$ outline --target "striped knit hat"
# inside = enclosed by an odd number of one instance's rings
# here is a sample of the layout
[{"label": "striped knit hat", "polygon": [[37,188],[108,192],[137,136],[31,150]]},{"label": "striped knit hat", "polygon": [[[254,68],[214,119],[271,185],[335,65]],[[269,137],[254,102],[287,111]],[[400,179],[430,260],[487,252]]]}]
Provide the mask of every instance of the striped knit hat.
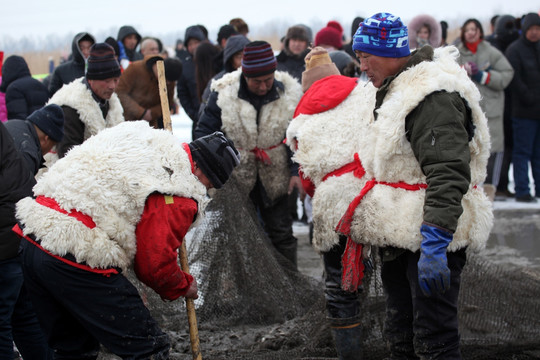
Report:
[{"label": "striped knit hat", "polygon": [[255,41],[248,44],[244,47],[241,65],[243,74],[247,77],[257,77],[266,75],[274,72],[277,67],[277,62],[270,44],[264,41]]},{"label": "striped knit hat", "polygon": [[115,56],[115,51],[108,43],[95,43],[90,49],[90,54],[87,61],[88,63],[86,77],[89,80],[104,80],[110,78],[119,77],[121,74],[121,68]]}]

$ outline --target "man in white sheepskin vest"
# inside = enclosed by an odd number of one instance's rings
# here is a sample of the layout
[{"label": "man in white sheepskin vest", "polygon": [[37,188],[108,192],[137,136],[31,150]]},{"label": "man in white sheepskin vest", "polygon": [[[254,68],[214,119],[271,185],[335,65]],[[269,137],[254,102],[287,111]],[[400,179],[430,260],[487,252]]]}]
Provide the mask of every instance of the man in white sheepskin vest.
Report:
[{"label": "man in white sheepskin vest", "polygon": [[[455,47],[433,48],[428,45],[410,53],[407,30],[399,17],[386,13],[379,13],[363,21],[354,36],[353,47],[361,63],[361,70],[369,76],[370,83],[354,83],[329,76],[314,83],[301,100],[287,132],[287,142],[295,151],[294,160],[300,164],[302,175],[313,184],[313,247],[325,255],[325,268],[341,269],[341,274],[335,274],[341,282],[341,289],[328,282],[325,291],[328,300],[344,300],[331,316],[344,322],[333,324],[345,345],[354,347],[360,332],[353,320],[361,321],[361,313],[354,313],[358,300],[354,293],[360,291],[368,248],[378,247],[382,258],[381,274],[387,301],[387,317],[384,333],[393,359],[460,359],[457,307],[461,273],[466,261],[466,252],[482,249],[487,241],[493,220],[491,205],[481,188],[485,175],[490,143],[487,121],[479,105],[480,93],[457,62],[459,54]],[[361,359],[361,351],[340,354],[340,359]]]},{"label": "man in white sheepskin vest", "polygon": [[[381,276],[387,299],[387,316],[384,334],[389,343],[392,358],[461,359],[459,340],[457,308],[461,273],[466,261],[466,249],[478,249],[485,246],[492,222],[491,206],[481,187],[486,175],[486,167],[490,144],[487,121],[479,105],[480,95],[475,86],[456,62],[458,54],[454,47],[439,51],[427,45],[410,54],[407,29],[399,17],[386,13],[379,13],[363,21],[354,37],[353,49],[361,62],[361,66],[377,89],[373,123],[368,130],[373,151],[360,158],[373,188],[365,194],[358,207],[362,221],[351,216],[356,210],[349,208],[338,226],[338,231],[367,243],[380,246],[383,260]],[[401,214],[392,216],[397,209]],[[354,226],[359,221],[367,223]]]},{"label": "man in white sheepskin vest", "polygon": [[122,358],[141,358],[168,359],[170,340],[149,313],[135,287],[121,272],[132,266],[138,279],[158,293],[163,300],[172,301],[180,297],[197,298],[197,284],[191,275],[182,271],[177,262],[177,251],[188,231],[202,214],[207,202],[207,188],[221,188],[240,161],[239,155],[232,142],[219,132],[198,139],[189,144],[180,142],[170,132],[150,128],[147,121],[133,121],[104,130],[73,149],[63,158],[57,161],[38,181],[33,189],[35,197],[27,197],[17,202],[16,215],[19,222],[13,229],[21,238],[23,270],[28,289],[50,346],[61,358],[96,359],[101,344]]},{"label": "man in white sheepskin vest", "polygon": [[195,131],[195,136],[198,137],[220,130],[233,140],[241,155],[241,164],[233,173],[243,194],[250,197],[257,210],[265,230],[276,249],[296,267],[297,249],[297,239],[293,236],[292,225],[293,220],[288,208],[288,196],[296,186],[303,197],[303,191],[298,174],[298,165],[292,162],[290,149],[283,143],[286,131],[302,92],[298,81],[285,72],[276,71],[277,63],[270,44],[262,40],[248,43],[244,48],[241,68],[225,75],[211,85],[212,92]]},{"label": "man in white sheepskin vest", "polygon": [[120,65],[116,59],[114,49],[106,43],[96,43],[91,47],[85,76],[65,85],[52,96],[48,103],[60,105],[64,112],[65,122],[64,126],[65,132],[64,137],[61,142],[57,144],[56,151],[59,158],[63,157],[72,147],[80,144],[93,135],[106,128],[114,126],[124,121],[123,109],[119,99],[115,92],[121,73]]}]

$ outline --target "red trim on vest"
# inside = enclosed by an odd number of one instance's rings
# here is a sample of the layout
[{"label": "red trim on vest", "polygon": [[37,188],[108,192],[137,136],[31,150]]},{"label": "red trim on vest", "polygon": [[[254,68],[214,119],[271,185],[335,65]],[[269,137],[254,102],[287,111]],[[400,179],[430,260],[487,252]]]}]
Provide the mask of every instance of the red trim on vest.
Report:
[{"label": "red trim on vest", "polygon": [[99,269],[93,268],[87,265],[77,263],[54,254],[50,252],[44,248],[38,243],[29,237],[25,235],[19,225],[20,224],[16,224],[12,229],[18,236],[25,239],[32,244],[50,256],[69,265],[82,270],[91,272],[102,275],[108,277],[112,274],[119,274],[119,271],[114,268],[103,269]]},{"label": "red trim on vest", "polygon": [[185,143],[182,143],[182,146],[188,155],[189,160],[191,165],[191,168],[192,174],[195,170],[194,163],[192,158],[191,151],[189,147],[189,144]]},{"label": "red trim on vest", "polygon": [[81,222],[89,228],[92,229],[96,227],[95,223],[91,217],[85,214],[74,209],[71,209],[69,212],[61,208],[55,199],[54,199],[40,195],[35,199],[38,204],[42,205],[74,218]]}]

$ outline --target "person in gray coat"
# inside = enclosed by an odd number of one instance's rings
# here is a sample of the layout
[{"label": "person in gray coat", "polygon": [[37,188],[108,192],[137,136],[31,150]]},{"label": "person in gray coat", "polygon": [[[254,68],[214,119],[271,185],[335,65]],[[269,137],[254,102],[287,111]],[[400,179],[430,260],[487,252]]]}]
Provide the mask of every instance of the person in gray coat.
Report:
[{"label": "person in gray coat", "polygon": [[458,46],[460,53],[459,63],[464,67],[482,95],[481,106],[487,117],[491,140],[491,151],[487,171],[487,175],[484,185],[484,190],[490,199],[494,200],[496,189],[499,181],[504,153],[504,129],[503,125],[504,105],[504,90],[511,82],[514,74],[514,70],[502,52],[484,40],[484,34],[482,26],[477,19],[468,19],[461,28],[461,42]]}]

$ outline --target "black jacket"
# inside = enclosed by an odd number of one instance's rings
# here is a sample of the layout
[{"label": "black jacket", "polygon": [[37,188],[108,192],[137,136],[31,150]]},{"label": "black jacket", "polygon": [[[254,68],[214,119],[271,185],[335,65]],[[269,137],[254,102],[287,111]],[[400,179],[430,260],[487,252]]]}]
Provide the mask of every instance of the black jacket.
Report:
[{"label": "black jacket", "polygon": [[[186,51],[181,54],[180,60],[182,63],[182,75],[177,84],[177,91],[179,100],[184,110],[194,123],[195,124],[198,118],[198,113],[200,104],[197,92],[195,69],[195,64],[192,55]],[[200,41],[206,40],[203,31],[196,25],[187,27],[184,38],[184,43],[187,47],[190,39],[196,39]]]},{"label": "black jacket", "polygon": [[305,62],[304,57],[309,53],[310,49],[307,49],[299,55],[295,55],[286,50],[281,51],[279,55],[276,57],[277,63],[277,70],[286,72],[295,78],[301,84],[302,74],[305,70]]},{"label": "black jacket", "polygon": [[5,260],[17,256],[20,240],[17,235],[11,230],[17,221],[15,217],[15,206],[16,202],[25,197],[32,195],[32,189],[36,182],[34,177],[26,167],[22,158],[15,146],[12,137],[4,125],[0,122],[0,260]]},{"label": "black jacket", "polygon": [[7,93],[5,97],[8,119],[25,119],[33,112],[44,106],[48,99],[48,92],[46,87],[38,80],[32,78],[27,64],[23,57],[14,55],[6,59],[2,68],[3,76],[0,91]]},{"label": "black jacket", "polygon": [[94,37],[91,34],[84,32],[76,34],[72,42],[72,59],[58,66],[54,71],[49,84],[49,95],[50,97],[64,85],[69,83],[76,79],[85,75],[85,60],[80,49],[79,44],[80,40],[89,40],[95,43]]},{"label": "black jacket", "polygon": [[38,135],[34,126],[29,120],[19,120],[13,119],[5,123],[5,125],[12,137],[15,145],[20,154],[23,156],[26,165],[28,169],[32,174],[36,175],[39,170],[43,165],[45,161],[42,155],[41,146],[39,140]]}]

